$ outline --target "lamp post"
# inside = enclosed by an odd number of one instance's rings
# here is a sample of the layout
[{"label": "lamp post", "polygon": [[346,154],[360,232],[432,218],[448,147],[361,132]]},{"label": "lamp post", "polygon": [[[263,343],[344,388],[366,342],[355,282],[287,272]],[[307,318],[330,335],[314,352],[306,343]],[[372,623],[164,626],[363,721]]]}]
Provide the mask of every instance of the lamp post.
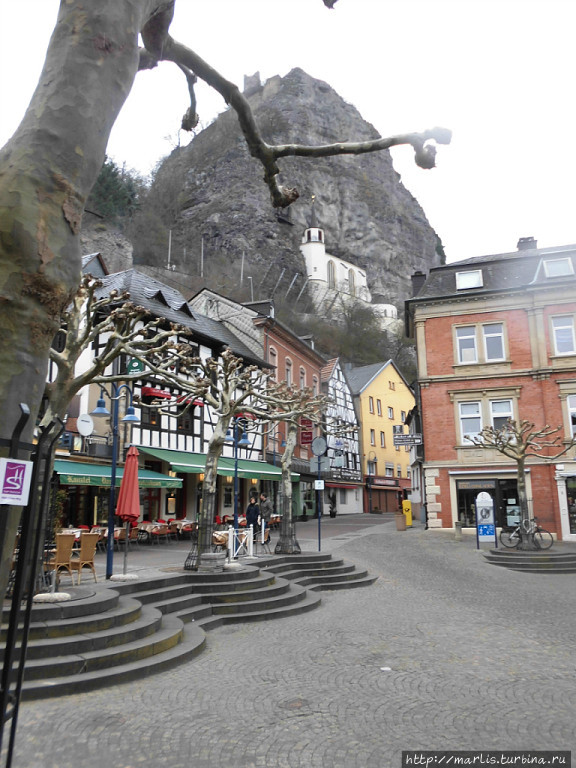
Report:
[{"label": "lamp post", "polygon": [[[372,478],[376,473],[375,471],[377,463],[377,457],[375,451],[370,451],[368,457],[367,465],[368,473],[367,481],[368,485],[369,505],[369,513],[372,514]],[[373,459],[369,458],[374,455]]]},{"label": "lamp post", "polygon": [[100,396],[95,409],[91,412],[93,416],[100,417],[111,416],[111,422],[113,439],[112,450],[111,480],[108,515],[107,557],[106,564],[106,579],[110,579],[113,574],[114,521],[115,511],[115,495],[118,443],[118,432],[119,402],[123,389],[129,400],[129,404],[126,409],[126,415],[122,418],[122,422],[137,423],[141,420],[136,416],[132,402],[132,391],[127,384],[118,385],[112,382],[112,393],[109,397],[112,403],[112,415],[106,407],[104,397],[105,389],[101,387]]},{"label": "lamp post", "polygon": [[233,420],[233,428],[228,430],[225,440],[233,443],[234,469],[234,557],[236,557],[238,546],[238,497],[239,493],[238,482],[238,448],[250,446],[250,442],[245,431],[242,431],[240,439],[238,437],[238,418],[236,415]]}]

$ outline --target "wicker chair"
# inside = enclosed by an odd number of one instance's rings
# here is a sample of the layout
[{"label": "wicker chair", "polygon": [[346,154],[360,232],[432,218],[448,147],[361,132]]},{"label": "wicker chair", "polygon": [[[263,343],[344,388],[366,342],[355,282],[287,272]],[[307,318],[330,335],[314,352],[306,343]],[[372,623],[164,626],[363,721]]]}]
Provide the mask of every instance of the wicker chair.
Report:
[{"label": "wicker chair", "polygon": [[93,574],[95,582],[97,582],[97,578],[94,563],[94,558],[99,538],[99,533],[83,533],[80,537],[80,548],[77,553],[73,553],[69,563],[72,570],[77,571],[78,577],[77,583],[80,584],[82,569],[86,567],[90,568]]},{"label": "wicker chair", "polygon": [[59,582],[60,571],[63,570],[67,571],[73,582],[73,573],[70,562],[73,547],[75,543],[75,538],[74,534],[62,533],[56,535],[56,550],[51,558],[44,563],[44,571],[55,571],[57,583]]}]

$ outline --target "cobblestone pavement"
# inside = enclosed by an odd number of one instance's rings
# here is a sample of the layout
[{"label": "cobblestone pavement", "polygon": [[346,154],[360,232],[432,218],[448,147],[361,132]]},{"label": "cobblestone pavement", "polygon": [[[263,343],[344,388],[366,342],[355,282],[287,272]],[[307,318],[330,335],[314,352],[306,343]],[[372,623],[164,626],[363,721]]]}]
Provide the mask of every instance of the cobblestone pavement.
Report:
[{"label": "cobblestone pavement", "polygon": [[[380,576],[374,586],[348,591],[322,593],[322,605],[315,611],[291,618],[221,628],[208,633],[207,649],[196,659],[163,674],[95,692],[21,705],[14,768],[94,768],[104,765],[119,768],[400,768],[402,750],[570,750],[576,742],[576,575],[521,574],[487,564],[471,536],[458,543],[449,535],[426,531],[418,525],[404,533],[396,531],[393,521],[371,516],[369,528],[343,517],[323,524],[326,537],[322,548]],[[305,549],[315,550],[315,520],[300,527],[299,539]]]}]

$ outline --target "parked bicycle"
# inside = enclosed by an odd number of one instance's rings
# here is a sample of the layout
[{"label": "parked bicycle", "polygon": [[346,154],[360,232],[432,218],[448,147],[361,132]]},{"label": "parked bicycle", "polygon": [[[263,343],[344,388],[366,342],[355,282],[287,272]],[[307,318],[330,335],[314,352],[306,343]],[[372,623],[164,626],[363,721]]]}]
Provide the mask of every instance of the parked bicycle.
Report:
[{"label": "parked bicycle", "polygon": [[553,538],[551,533],[541,527],[537,522],[537,517],[530,520],[521,520],[516,527],[510,530],[502,530],[499,537],[502,545],[507,548],[517,548],[521,542],[523,534],[528,536],[535,549],[547,550],[553,545]]}]

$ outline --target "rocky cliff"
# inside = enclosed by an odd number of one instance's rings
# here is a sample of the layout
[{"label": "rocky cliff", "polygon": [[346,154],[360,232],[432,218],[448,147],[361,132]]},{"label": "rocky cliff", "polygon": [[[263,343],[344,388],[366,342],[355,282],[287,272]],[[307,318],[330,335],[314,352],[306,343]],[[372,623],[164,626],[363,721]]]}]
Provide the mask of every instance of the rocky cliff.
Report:
[{"label": "rocky cliff", "polygon": [[[160,169],[156,181],[174,201],[171,222],[163,222],[172,230],[171,266],[178,273],[187,274],[194,284],[201,271],[214,289],[224,292],[228,286],[223,278],[219,285],[210,266],[217,264],[216,274],[227,272],[236,286],[239,280],[251,286],[255,299],[295,282],[296,287],[303,282],[304,264],[298,249],[310,212],[310,201],[314,194],[318,220],[325,231],[327,251],[366,268],[369,287],[375,300],[400,305],[410,294],[410,274],[419,269],[424,271],[441,263],[437,238],[417,200],[404,188],[387,151],[363,156],[320,159],[289,158],[281,161],[282,183],[299,189],[300,198],[287,212],[273,210],[259,164],[249,156],[234,113],[228,109],[186,147],[175,150]],[[258,76],[250,79],[246,92],[265,140],[272,143],[323,143],[374,138],[379,134],[327,84],[311,77],[298,68],[283,77],[274,77],[261,86]],[[150,262],[136,247],[134,255],[135,264]]]}]

